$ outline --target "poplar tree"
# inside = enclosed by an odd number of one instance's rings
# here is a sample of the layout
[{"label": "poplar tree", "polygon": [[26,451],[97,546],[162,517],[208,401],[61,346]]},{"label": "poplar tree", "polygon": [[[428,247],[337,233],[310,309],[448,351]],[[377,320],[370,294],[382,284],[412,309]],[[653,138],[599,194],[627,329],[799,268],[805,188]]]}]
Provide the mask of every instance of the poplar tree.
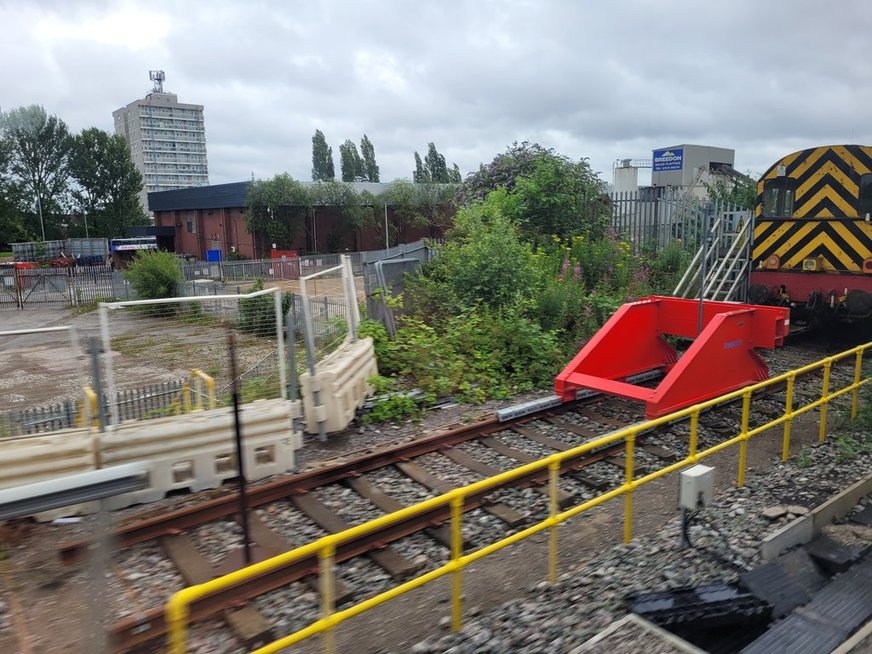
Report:
[{"label": "poplar tree", "polygon": [[349,139],[339,147],[340,153],[340,167],[343,182],[353,182],[366,178],[364,162],[359,153],[355,144]]},{"label": "poplar tree", "polygon": [[375,156],[374,147],[366,134],[364,134],[360,145],[360,151],[363,162],[363,169],[365,178],[370,182],[379,182],[379,167],[376,162]]},{"label": "poplar tree", "polygon": [[312,181],[323,181],[335,178],[335,171],[333,158],[332,147],[328,146],[325,136],[321,130],[317,130],[312,138]]},{"label": "poplar tree", "polygon": [[420,156],[417,151],[414,153],[415,167],[413,178],[416,183],[459,183],[462,181],[460,172],[456,162],[450,170],[447,166],[445,158],[436,148],[434,142],[429,142],[427,153],[422,161]]}]

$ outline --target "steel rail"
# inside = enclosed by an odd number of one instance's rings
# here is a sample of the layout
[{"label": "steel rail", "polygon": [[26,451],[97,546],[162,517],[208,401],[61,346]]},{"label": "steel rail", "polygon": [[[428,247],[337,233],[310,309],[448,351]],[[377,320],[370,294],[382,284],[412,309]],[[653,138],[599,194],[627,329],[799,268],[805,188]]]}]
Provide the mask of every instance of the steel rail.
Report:
[{"label": "steel rail", "polygon": [[[248,491],[250,505],[253,507],[284,499],[292,495],[305,493],[321,486],[333,483],[444,448],[509,428],[512,423],[499,423],[495,416],[491,418],[466,425],[425,438],[384,449],[334,465],[310,470],[270,482],[250,487]],[[238,513],[238,493],[234,491],[220,497],[143,520],[134,521],[116,528],[110,535],[114,549],[121,549]],[[92,542],[88,538],[61,543],[57,550],[62,562],[71,563],[81,559]]]},{"label": "steel rail", "polygon": [[[191,620],[197,620],[212,616],[226,609],[237,607],[242,603],[319,571],[318,556],[313,554],[265,574],[195,601],[191,607]],[[388,543],[448,521],[451,517],[451,506],[443,505],[339,545],[336,550],[335,562],[341,562],[383,547]],[[163,636],[167,633],[163,606],[120,621],[108,627],[111,652],[123,652],[135,646]],[[480,491],[465,497],[463,512],[478,508],[487,503],[487,496],[504,488],[532,486],[547,481],[549,470],[527,473],[509,483]],[[565,460],[561,467],[561,473],[566,473],[623,453],[623,443]]]},{"label": "steel rail", "polygon": [[[422,439],[387,448],[336,465],[318,468],[254,487],[250,491],[251,507],[277,501],[399,462],[508,429],[515,425],[603,399],[597,396],[503,422],[495,416]],[[121,549],[238,513],[237,493],[230,493],[196,505],[119,527],[112,533],[114,548]],[[318,572],[318,558],[313,555],[195,602],[191,607],[191,620],[204,618]],[[341,562],[380,548],[391,542],[450,520],[450,507],[444,505],[348,542],[337,548],[336,561]],[[162,607],[120,621],[108,627],[111,652],[120,652],[165,635],[167,630]],[[487,496],[503,488],[535,486],[547,481],[548,471],[538,471],[523,476],[509,483],[468,496],[463,507],[464,513],[488,504]],[[620,454],[624,450],[620,444],[566,460],[561,467],[562,474]],[[62,544],[58,551],[64,563],[75,561],[85,553],[91,541],[79,540]]]}]

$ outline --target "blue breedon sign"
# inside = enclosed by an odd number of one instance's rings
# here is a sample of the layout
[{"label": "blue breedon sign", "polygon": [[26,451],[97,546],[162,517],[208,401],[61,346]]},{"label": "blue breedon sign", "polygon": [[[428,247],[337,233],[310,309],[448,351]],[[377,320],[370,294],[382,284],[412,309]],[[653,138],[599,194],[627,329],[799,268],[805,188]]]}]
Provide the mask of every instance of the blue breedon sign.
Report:
[{"label": "blue breedon sign", "polygon": [[683,148],[659,150],[653,151],[653,172],[680,170],[682,169],[683,155]]}]

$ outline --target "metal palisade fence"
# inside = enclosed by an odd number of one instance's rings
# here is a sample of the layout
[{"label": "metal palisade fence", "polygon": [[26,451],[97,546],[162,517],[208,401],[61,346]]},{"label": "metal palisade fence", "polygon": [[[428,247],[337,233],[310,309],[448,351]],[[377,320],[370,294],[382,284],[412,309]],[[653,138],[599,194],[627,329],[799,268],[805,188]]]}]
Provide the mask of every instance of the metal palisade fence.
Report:
[{"label": "metal palisade fence", "polygon": [[687,251],[696,252],[703,242],[703,232],[723,216],[722,224],[727,231],[735,231],[738,222],[751,220],[752,211],[723,202],[713,202],[678,189],[662,188],[649,188],[636,191],[612,193],[609,197],[609,224],[616,234],[632,244],[636,253],[643,250],[656,251],[678,240]]},{"label": "metal palisade fence", "polygon": [[[88,401],[86,397],[82,397],[20,409],[0,412],[0,438],[5,438],[44,433],[65,429],[84,426],[88,416],[93,418],[94,410],[85,406]],[[186,399],[184,394],[187,386],[183,380],[177,379],[139,387],[125,389],[117,392],[113,405],[117,409],[119,421],[146,419],[183,411]],[[107,406],[110,399],[104,392],[103,397],[103,406]]]},{"label": "metal palisade fence", "polygon": [[0,307],[13,307],[22,309],[30,305],[40,305],[77,306],[96,303],[103,300],[134,299],[135,293],[120,271],[114,270],[107,266],[81,266],[61,268],[26,266],[18,265],[0,267]]}]

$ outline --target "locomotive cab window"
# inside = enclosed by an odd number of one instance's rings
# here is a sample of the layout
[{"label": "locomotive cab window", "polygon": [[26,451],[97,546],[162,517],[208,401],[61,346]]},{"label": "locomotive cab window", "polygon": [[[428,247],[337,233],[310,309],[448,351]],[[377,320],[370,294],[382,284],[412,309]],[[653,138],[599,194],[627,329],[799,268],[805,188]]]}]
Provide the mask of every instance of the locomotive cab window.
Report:
[{"label": "locomotive cab window", "polygon": [[858,201],[858,216],[862,218],[866,216],[866,214],[872,214],[872,173],[862,174],[860,178]]},{"label": "locomotive cab window", "polygon": [[763,215],[767,217],[782,218],[789,218],[793,213],[795,188],[796,190],[797,180],[785,177],[782,177],[765,181],[763,193]]}]

